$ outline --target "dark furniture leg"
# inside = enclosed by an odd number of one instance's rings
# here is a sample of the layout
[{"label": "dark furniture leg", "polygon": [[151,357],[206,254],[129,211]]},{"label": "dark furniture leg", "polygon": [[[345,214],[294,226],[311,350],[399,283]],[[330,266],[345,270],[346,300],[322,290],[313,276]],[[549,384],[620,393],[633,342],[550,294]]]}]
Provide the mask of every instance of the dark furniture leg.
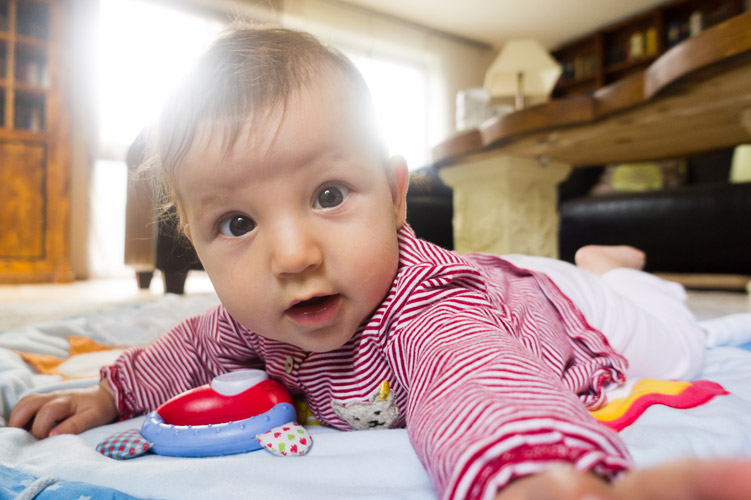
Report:
[{"label": "dark furniture leg", "polygon": [[173,271],[163,272],[163,280],[165,293],[183,294],[185,282],[188,274],[188,270],[179,270],[177,271]]},{"label": "dark furniture leg", "polygon": [[153,271],[137,271],[136,274],[139,289],[149,289],[150,285],[153,275]]}]

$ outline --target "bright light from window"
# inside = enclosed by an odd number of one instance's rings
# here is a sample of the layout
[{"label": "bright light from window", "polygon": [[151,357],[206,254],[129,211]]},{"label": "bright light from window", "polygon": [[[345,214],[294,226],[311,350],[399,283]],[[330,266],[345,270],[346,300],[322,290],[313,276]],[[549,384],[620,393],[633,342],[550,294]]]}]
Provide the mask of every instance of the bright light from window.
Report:
[{"label": "bright light from window", "polygon": [[425,165],[428,159],[427,116],[426,93],[427,87],[425,70],[416,64],[412,65],[391,60],[371,58],[349,55],[364,77],[372,93],[380,128],[391,154],[399,154],[405,157],[410,168],[414,169]]},{"label": "bright light from window", "polygon": [[100,139],[103,144],[128,145],[143,127],[155,118],[167,93],[185,74],[199,54],[204,51],[223,27],[220,22],[138,0],[102,0],[100,10],[99,59],[99,81]]},{"label": "bright light from window", "polygon": [[114,275],[128,271],[123,262],[123,250],[125,225],[126,170],[122,154],[143,128],[155,119],[161,108],[163,100],[223,27],[220,22],[138,0],[101,0],[98,39],[98,89],[100,158],[96,161],[93,176],[95,194],[92,200],[93,212],[89,237],[90,272],[94,275]]}]

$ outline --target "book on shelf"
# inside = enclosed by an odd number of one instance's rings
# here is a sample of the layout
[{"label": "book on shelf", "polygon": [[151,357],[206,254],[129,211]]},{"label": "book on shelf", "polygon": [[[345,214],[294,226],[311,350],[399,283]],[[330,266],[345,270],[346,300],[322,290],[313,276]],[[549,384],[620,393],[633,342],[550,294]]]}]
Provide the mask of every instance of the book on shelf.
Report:
[{"label": "book on shelf", "polygon": [[0,32],[5,32],[9,31],[9,27],[8,6],[6,2],[0,0]]},{"label": "book on shelf", "polygon": [[20,82],[30,85],[41,87],[48,87],[48,77],[47,66],[45,63],[33,60],[24,60],[19,61],[16,80]]},{"label": "book on shelf", "polygon": [[26,130],[36,132],[44,130],[44,125],[43,108],[41,103],[38,103],[18,101],[15,107],[15,122],[14,124],[16,129]]}]

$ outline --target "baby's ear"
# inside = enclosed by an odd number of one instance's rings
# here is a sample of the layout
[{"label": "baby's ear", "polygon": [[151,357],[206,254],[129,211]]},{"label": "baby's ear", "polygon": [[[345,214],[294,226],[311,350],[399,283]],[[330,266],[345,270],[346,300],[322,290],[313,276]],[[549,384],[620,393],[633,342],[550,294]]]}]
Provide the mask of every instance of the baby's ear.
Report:
[{"label": "baby's ear", "polygon": [[394,208],[395,220],[397,228],[401,228],[404,224],[406,220],[406,198],[409,182],[409,173],[406,161],[401,155],[394,155],[388,161],[388,177],[392,198]]}]

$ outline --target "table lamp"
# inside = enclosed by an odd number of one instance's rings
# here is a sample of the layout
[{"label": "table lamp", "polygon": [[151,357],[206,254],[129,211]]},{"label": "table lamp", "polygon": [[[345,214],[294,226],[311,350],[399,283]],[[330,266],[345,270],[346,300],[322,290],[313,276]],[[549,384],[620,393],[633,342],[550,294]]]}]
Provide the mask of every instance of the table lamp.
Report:
[{"label": "table lamp", "polygon": [[553,59],[545,48],[537,40],[527,39],[518,39],[507,42],[487,71],[485,76],[484,87],[492,96],[515,96],[516,110],[523,109],[525,101],[525,96],[549,96],[561,74],[562,70],[558,62]]},{"label": "table lamp", "polygon": [[734,150],[730,173],[730,181],[736,183],[751,182],[751,144],[743,144],[737,146]]}]

